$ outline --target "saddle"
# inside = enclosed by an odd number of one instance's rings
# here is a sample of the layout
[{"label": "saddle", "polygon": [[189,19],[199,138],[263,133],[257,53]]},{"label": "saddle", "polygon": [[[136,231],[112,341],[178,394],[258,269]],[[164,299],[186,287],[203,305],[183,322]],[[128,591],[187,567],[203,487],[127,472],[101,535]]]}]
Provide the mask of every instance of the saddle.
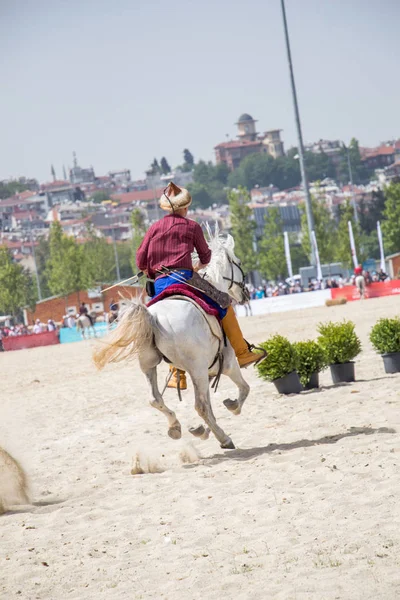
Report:
[{"label": "saddle", "polygon": [[[176,277],[177,283],[182,283],[203,293],[224,309],[228,308],[231,302],[229,294],[219,290],[207,280],[194,271],[191,278],[189,280],[185,280],[176,273]],[[164,266],[159,270],[166,275],[173,277],[175,272],[180,270],[178,269],[172,269]]]}]

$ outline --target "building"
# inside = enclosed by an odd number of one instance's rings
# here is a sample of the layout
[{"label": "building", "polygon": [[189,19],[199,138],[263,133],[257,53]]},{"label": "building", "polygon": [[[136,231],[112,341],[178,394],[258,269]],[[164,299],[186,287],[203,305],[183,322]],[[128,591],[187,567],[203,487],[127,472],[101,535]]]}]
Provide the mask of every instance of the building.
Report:
[{"label": "building", "polygon": [[[293,204],[282,203],[275,205],[279,210],[280,215],[283,225],[283,231],[285,231],[299,235],[301,231],[301,214],[299,208]],[[262,238],[266,219],[269,211],[272,207],[270,203],[266,204],[261,204],[258,203],[254,204],[249,204],[253,211],[256,224],[256,238]]]},{"label": "building", "polygon": [[256,122],[249,114],[245,113],[240,116],[236,125],[238,129],[237,140],[233,141],[222,142],[215,147],[216,160],[217,164],[225,163],[231,171],[236,169],[244,158],[251,154],[258,153],[267,153],[276,158],[284,155],[284,147],[280,137],[281,130],[274,130],[268,131],[263,134],[258,134],[256,130]]},{"label": "building", "polygon": [[326,140],[320,139],[319,141],[305,145],[305,151],[310,152],[316,154],[324,154],[328,156],[336,166],[341,160],[341,154],[344,147],[343,143],[339,140]]},{"label": "building", "polygon": [[115,187],[128,188],[131,182],[131,173],[129,169],[126,169],[118,171],[113,171],[109,172],[109,179],[111,184]]},{"label": "building", "polygon": [[76,185],[87,183],[91,183],[95,182],[96,177],[95,176],[94,170],[92,167],[88,168],[81,168],[78,164],[76,154],[77,153],[73,152],[73,167],[69,171],[69,177],[71,184]]},{"label": "building", "polygon": [[376,148],[361,148],[360,151],[363,164],[369,169],[383,169],[399,160],[400,160],[400,140],[387,142]]}]

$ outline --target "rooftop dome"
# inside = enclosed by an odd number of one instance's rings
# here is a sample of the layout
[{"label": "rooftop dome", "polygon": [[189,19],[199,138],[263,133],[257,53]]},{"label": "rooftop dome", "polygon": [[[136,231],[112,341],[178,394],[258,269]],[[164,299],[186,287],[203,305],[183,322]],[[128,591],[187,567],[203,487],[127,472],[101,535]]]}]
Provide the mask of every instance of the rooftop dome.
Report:
[{"label": "rooftop dome", "polygon": [[254,121],[254,120],[249,114],[245,113],[243,113],[239,118],[238,123],[242,123],[245,122]]}]

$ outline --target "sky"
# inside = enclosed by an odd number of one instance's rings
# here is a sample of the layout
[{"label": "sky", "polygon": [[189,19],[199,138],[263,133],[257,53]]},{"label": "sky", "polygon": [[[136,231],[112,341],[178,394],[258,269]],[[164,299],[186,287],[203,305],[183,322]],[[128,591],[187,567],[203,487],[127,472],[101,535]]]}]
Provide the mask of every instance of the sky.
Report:
[{"label": "sky", "polygon": [[[62,167],[72,166],[72,151],[76,152],[81,167],[93,166],[98,176],[114,169],[131,168],[132,178],[142,178],[154,157],[166,157],[171,166],[182,163],[182,150],[189,147],[196,159],[214,160],[214,145],[236,136],[236,121],[244,111],[257,119],[257,131],[281,128],[286,149],[296,144],[297,139],[279,0],[14,0],[0,0],[0,179],[20,176],[35,177],[43,182],[51,179],[50,169],[53,163],[58,178],[62,178]],[[400,137],[399,101],[400,97],[400,43],[398,35],[400,4],[397,0],[285,0],[304,141],[358,138],[362,146],[375,146],[382,141]]]}]

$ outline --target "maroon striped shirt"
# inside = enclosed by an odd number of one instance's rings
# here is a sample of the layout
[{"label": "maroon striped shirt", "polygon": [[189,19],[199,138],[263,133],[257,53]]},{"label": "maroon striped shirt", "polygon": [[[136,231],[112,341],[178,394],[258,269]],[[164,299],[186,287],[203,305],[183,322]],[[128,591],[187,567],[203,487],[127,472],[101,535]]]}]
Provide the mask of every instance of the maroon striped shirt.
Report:
[{"label": "maroon striped shirt", "polygon": [[208,264],[211,258],[211,253],[200,225],[196,222],[179,215],[170,214],[166,216],[152,225],[147,232],[143,241],[136,254],[137,267],[148,272],[149,277],[155,278],[158,269],[163,266],[173,268],[192,269],[191,253],[196,250],[202,264]]}]

